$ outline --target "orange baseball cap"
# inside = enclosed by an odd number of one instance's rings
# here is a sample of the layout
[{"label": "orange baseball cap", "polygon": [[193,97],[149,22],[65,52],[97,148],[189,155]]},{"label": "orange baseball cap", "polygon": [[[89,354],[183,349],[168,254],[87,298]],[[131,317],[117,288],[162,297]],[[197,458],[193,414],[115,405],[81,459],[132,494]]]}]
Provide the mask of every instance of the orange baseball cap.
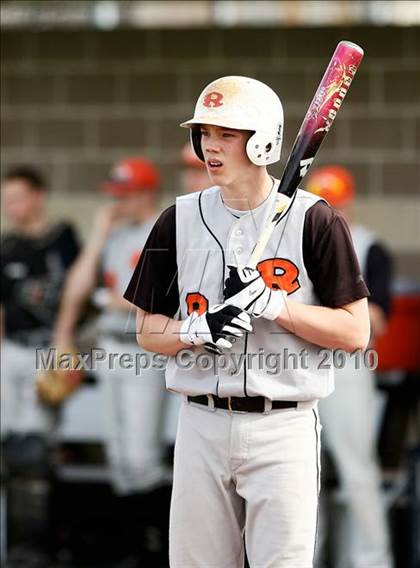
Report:
[{"label": "orange baseball cap", "polygon": [[126,196],[149,190],[155,191],[159,188],[160,180],[160,176],[158,171],[154,164],[145,158],[140,157],[136,158],[128,158],[122,160],[113,166],[109,179],[101,186],[101,191],[109,195],[116,196]]},{"label": "orange baseball cap", "polygon": [[340,208],[352,202],[355,194],[354,187],[354,179],[350,171],[343,167],[339,166],[327,166],[316,169],[310,176],[307,183],[307,190],[325,199],[329,204],[335,208]]}]

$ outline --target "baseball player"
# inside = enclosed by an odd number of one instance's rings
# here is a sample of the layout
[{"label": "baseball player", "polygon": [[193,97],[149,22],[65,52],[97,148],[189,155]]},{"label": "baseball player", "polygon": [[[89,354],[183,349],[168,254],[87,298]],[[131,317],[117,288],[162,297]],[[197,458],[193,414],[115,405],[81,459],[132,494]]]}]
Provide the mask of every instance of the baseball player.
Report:
[{"label": "baseball player", "polygon": [[[364,365],[355,365],[355,359],[349,356],[344,367],[336,370],[336,391],[319,405],[326,444],[332,453],[349,507],[351,526],[348,550],[340,550],[339,559],[333,566],[388,568],[392,567],[386,518],[380,491],[380,477],[376,461],[375,404],[375,381],[374,372]],[[308,190],[323,198],[343,215],[350,227],[356,253],[366,282],[370,289],[369,308],[372,340],[384,333],[391,302],[391,261],[388,253],[372,231],[352,222],[351,207],[354,201],[354,181],[350,171],[338,166],[325,166],[314,171],[308,180]],[[351,560],[345,557],[347,552]]]},{"label": "baseball player", "polygon": [[6,173],[2,185],[5,215],[9,223],[9,229],[2,238],[1,277],[2,299],[2,362],[1,417],[1,439],[7,438],[9,449],[17,444],[14,453],[15,457],[24,460],[25,452],[33,455],[40,442],[39,438],[44,439],[50,435],[55,422],[54,412],[38,400],[35,387],[36,373],[35,365],[36,361],[35,350],[50,346],[52,330],[58,310],[60,295],[66,273],[79,252],[79,242],[74,228],[67,222],[51,223],[47,217],[47,207],[48,191],[46,182],[36,168],[25,166],[16,166]]},{"label": "baseball player", "polygon": [[[70,343],[83,305],[91,295],[102,311],[98,323],[99,335],[98,344],[106,353],[119,355],[131,353],[136,342],[134,317],[129,317],[130,305],[122,296],[153,224],[157,217],[159,174],[155,166],[143,157],[123,159],[112,169],[110,178],[100,189],[114,200],[104,205],[98,213],[92,233],[67,280],[55,334],[58,344]],[[170,488],[167,482],[167,469],[164,464],[160,427],[165,390],[163,366],[144,370],[140,375],[134,366],[121,366],[106,359],[97,369],[106,402],[106,449],[112,485],[121,505],[121,517],[140,548],[143,562],[153,564],[157,559],[146,558],[151,540],[157,551],[161,545],[165,551],[167,525],[163,530],[159,525],[160,521],[167,522]],[[139,528],[141,522],[144,526],[142,535]]]},{"label": "baseball player", "polygon": [[[8,226],[2,237],[0,274],[1,278],[1,466],[2,485],[0,506],[2,517],[0,532],[2,544],[6,545],[9,503],[32,503],[36,494],[37,524],[28,528],[28,516],[14,535],[14,544],[10,548],[8,561],[28,566],[39,562],[46,566],[50,543],[47,533],[42,530],[52,522],[49,448],[59,416],[54,408],[45,404],[38,398],[36,389],[37,365],[36,351],[46,357],[58,308],[61,291],[66,274],[79,252],[79,239],[73,226],[67,222],[48,220],[47,208],[49,189],[46,181],[35,166],[17,165],[6,172],[1,187],[3,207]],[[16,476],[20,477],[18,485],[12,482]]]},{"label": "baseball player", "polygon": [[322,200],[300,189],[281,218],[256,270],[245,267],[264,221],[271,212],[278,182],[267,173],[266,165],[279,161],[283,126],[282,103],[270,87],[252,78],[233,76],[215,80],[200,93],[193,118],[180,125],[190,129],[193,149],[206,166],[213,187],[181,197],[161,215],[150,234],[142,256],[124,296],[138,307],[139,343],[147,349],[170,355],[166,375],[167,387],[185,397],[179,416],[174,462],[174,476],[170,518],[170,563],[173,568],[204,567],[242,568],[244,560],[244,537],[250,567],[309,568],[313,563],[316,534],[319,481],[319,423],[317,401],[333,390],[333,368],[320,364],[320,348],[328,359],[331,349],[340,348],[350,351],[365,347],[369,336],[367,294],[345,222]]}]

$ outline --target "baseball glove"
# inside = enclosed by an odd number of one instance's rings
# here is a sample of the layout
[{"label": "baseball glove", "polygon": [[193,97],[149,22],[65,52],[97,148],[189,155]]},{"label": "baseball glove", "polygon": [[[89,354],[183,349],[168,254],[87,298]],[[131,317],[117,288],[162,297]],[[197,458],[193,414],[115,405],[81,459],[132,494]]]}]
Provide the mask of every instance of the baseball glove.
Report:
[{"label": "baseball glove", "polygon": [[55,368],[46,369],[39,372],[36,381],[36,389],[39,401],[43,403],[52,406],[57,406],[61,404],[77,390],[84,378],[84,371],[77,368],[77,364],[78,360],[76,354],[77,350],[73,347],[68,348],[57,348],[56,357],[56,363],[65,360],[67,364],[60,368],[60,365],[56,364]]}]

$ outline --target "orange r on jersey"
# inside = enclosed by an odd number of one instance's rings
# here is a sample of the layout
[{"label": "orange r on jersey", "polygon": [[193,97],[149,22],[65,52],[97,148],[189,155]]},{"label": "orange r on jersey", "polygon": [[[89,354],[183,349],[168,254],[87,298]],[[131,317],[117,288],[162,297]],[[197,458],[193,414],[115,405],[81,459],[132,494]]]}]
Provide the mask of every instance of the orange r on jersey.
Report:
[{"label": "orange r on jersey", "polygon": [[275,290],[283,290],[290,294],[291,294],[300,288],[299,277],[299,269],[292,261],[282,258],[266,259],[258,263],[257,267],[267,286]]},{"label": "orange r on jersey", "polygon": [[198,292],[193,293],[188,293],[186,296],[187,310],[187,314],[190,315],[194,311],[201,315],[208,310],[208,301],[206,297]]}]

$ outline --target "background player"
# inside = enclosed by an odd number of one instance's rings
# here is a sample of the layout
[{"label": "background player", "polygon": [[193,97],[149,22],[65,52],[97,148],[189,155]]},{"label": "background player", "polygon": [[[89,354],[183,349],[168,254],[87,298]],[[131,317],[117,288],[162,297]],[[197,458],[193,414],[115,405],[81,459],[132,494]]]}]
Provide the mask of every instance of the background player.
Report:
[{"label": "background player", "polygon": [[[66,343],[71,340],[81,312],[88,298],[93,295],[95,302],[103,309],[98,321],[99,336],[98,344],[108,353],[131,353],[136,346],[135,323],[129,316],[130,305],[122,296],[133,269],[138,260],[147,237],[157,216],[159,174],[155,166],[143,157],[121,160],[112,170],[110,179],[100,189],[113,198],[113,202],[105,204],[97,214],[91,235],[67,280],[55,334],[57,343]],[[166,483],[167,473],[163,463],[163,449],[160,429],[165,391],[163,370],[150,369],[136,376],[136,369],[111,368],[104,363],[98,371],[106,402],[106,448],[113,488],[120,497],[121,510],[120,514],[134,543],[141,549],[141,561],[148,565],[158,565],[159,558],[167,556],[166,536],[170,489]],[[161,520],[166,525],[162,529]]]},{"label": "background player", "polygon": [[3,179],[2,188],[5,215],[8,223],[8,230],[2,238],[1,277],[2,299],[2,378],[1,401],[1,429],[2,439],[7,438],[7,448],[17,460],[22,460],[22,468],[29,467],[23,461],[31,455],[35,458],[38,450],[42,450],[44,440],[51,434],[55,415],[52,409],[40,403],[37,398],[35,386],[36,375],[35,364],[35,349],[49,346],[62,288],[66,273],[78,254],[79,249],[78,238],[72,225],[66,222],[51,223],[48,219],[47,208],[48,191],[46,182],[40,172],[32,166],[17,166],[9,171]]},{"label": "background player", "polygon": [[79,248],[78,237],[72,225],[64,221],[50,222],[47,212],[48,191],[46,181],[36,167],[26,165],[13,167],[5,175],[1,188],[7,229],[2,238],[1,269],[1,431],[2,451],[1,528],[2,560],[7,555],[4,547],[6,528],[11,528],[6,521],[7,503],[23,502],[36,492],[37,522],[30,527],[24,525],[19,532],[19,545],[10,555],[9,562],[18,556],[21,565],[34,565],[38,561],[45,566],[49,546],[46,527],[51,520],[50,497],[51,492],[49,451],[58,418],[56,410],[40,401],[35,387],[37,374],[36,365],[36,349],[49,348],[62,288],[66,273],[78,254]]},{"label": "background player", "polygon": [[[381,480],[376,461],[375,374],[365,366],[356,369],[354,358],[348,358],[344,369],[336,369],[336,387],[334,393],[320,403],[320,415],[324,429],[323,435],[336,465],[350,514],[350,534],[346,533],[347,547],[340,546],[338,559],[334,562],[334,566],[350,566],[354,568],[376,567],[389,568],[392,564],[389,548],[388,530],[380,489]],[[339,166],[326,166],[313,171],[307,182],[308,190],[325,199],[343,215],[350,227],[356,253],[366,282],[370,291],[368,307],[371,326],[371,341],[384,333],[391,302],[391,260],[389,254],[373,232],[363,226],[353,223],[352,207],[355,195],[353,175],[346,169]]]},{"label": "background player", "polygon": [[[267,164],[278,162],[280,155],[283,110],[278,96],[265,84],[246,77],[224,77],[208,85],[199,97],[193,119],[182,125],[190,128],[195,152],[205,163],[214,187],[201,192],[184,196],[160,216],[144,248],[152,253],[141,258],[125,296],[139,307],[138,328],[141,332],[140,343],[148,349],[172,355],[166,374],[167,387],[184,394],[176,440],[170,532],[170,558],[173,568],[189,566],[243,566],[243,533],[250,565],[305,568],[312,566],[316,528],[319,462],[317,400],[332,391],[332,369],[320,369],[315,343],[327,349],[342,348],[349,351],[366,346],[369,327],[365,287],[346,226],[340,217],[325,203],[300,190],[278,225],[256,270],[241,269],[257,239],[259,229],[272,208],[277,181],[269,176],[265,167],[254,164],[264,154]],[[239,370],[233,368],[232,358],[220,369],[199,367],[204,345],[215,352],[225,348],[226,355],[279,354],[279,344],[293,354],[305,351],[309,367],[268,372],[267,366],[249,358]],[[178,354],[188,348],[195,359],[189,368],[183,368]],[[244,310],[244,306],[252,313],[252,334]],[[233,305],[219,305],[226,296]],[[226,282],[226,265],[233,265]],[[256,140],[267,140],[262,148]]]}]

